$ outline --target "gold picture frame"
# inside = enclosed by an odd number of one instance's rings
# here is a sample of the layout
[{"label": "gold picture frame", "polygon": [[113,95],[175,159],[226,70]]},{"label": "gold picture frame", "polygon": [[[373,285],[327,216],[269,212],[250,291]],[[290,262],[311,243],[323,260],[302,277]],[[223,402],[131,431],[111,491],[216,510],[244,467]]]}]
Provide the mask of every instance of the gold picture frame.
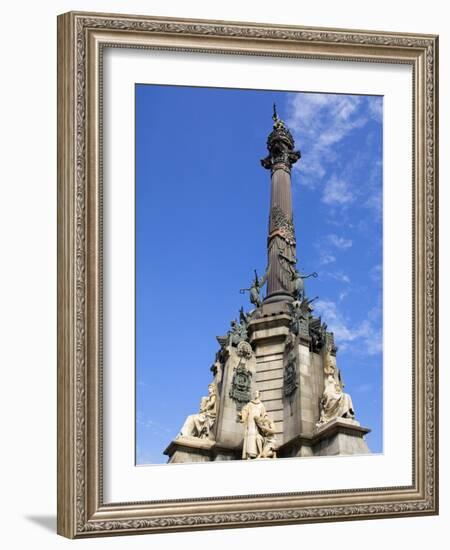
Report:
[{"label": "gold picture frame", "polygon": [[[326,521],[350,520],[438,514],[438,331],[437,225],[438,83],[438,37],[431,35],[381,32],[138,16],[69,12],[58,17],[58,528],[58,533],[70,538],[186,530],[259,526]],[[413,482],[411,486],[368,489],[163,501],[133,502],[107,504],[103,503],[102,446],[102,140],[100,91],[102,84],[102,51],[105,46],[215,53],[409,64],[413,69],[413,370]]]}]

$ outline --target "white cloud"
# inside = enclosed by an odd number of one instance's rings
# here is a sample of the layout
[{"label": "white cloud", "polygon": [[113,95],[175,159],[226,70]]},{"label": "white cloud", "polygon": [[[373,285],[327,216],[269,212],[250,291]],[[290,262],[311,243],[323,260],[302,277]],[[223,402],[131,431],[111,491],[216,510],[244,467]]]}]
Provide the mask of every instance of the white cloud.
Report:
[{"label": "white cloud", "polygon": [[347,249],[351,247],[353,243],[351,239],[346,239],[335,234],[329,234],[326,238],[326,239],[330,244],[339,249],[343,250]]},{"label": "white cloud", "polygon": [[164,456],[162,452],[160,453],[153,452],[151,449],[143,449],[141,446],[137,445],[136,454],[136,460],[137,464],[158,464],[162,463],[167,462],[167,457]]},{"label": "white cloud", "polygon": [[341,283],[350,284],[350,279],[348,275],[341,271],[337,271],[339,272],[335,272],[329,273],[329,276],[334,279]]},{"label": "white cloud", "polygon": [[377,306],[368,311],[367,318],[355,326],[352,326],[348,319],[344,316],[338,308],[335,302],[328,300],[318,300],[315,305],[315,311],[321,316],[323,321],[327,324],[330,331],[334,332],[336,344],[341,350],[351,348],[348,344],[357,341],[358,347],[353,346],[354,350],[360,353],[370,355],[374,355],[382,351],[382,334],[379,325],[379,321],[381,314],[379,307]]},{"label": "white cloud", "polygon": [[319,253],[319,264],[321,265],[325,265],[336,262],[336,257],[328,252],[320,248]]},{"label": "white cloud", "polygon": [[325,265],[330,264],[336,262],[337,258],[336,259],[335,249],[341,250],[345,250],[351,247],[353,243],[353,241],[349,239],[346,239],[335,234],[327,235],[316,243],[315,246],[318,251],[319,258],[318,259],[320,265]]},{"label": "white cloud", "polygon": [[381,215],[382,211],[382,197],[381,193],[377,192],[374,192],[367,200],[364,205],[368,208],[373,210],[377,216],[378,217]]},{"label": "white cloud", "polygon": [[374,385],[370,383],[365,383],[356,387],[356,392],[361,393],[367,393],[372,392],[373,388],[374,390]]},{"label": "white cloud", "polygon": [[351,190],[350,186],[348,182],[342,179],[338,179],[334,174],[326,183],[323,192],[321,201],[326,204],[333,205],[333,204],[344,205],[353,202],[355,199],[355,197]]},{"label": "white cloud", "polygon": [[370,114],[373,119],[381,123],[383,119],[383,98],[380,96],[367,96],[366,98],[368,105]]},{"label": "white cloud", "polygon": [[170,434],[174,430],[172,430],[158,422],[148,418],[143,418],[139,412],[137,415],[137,424],[148,430],[154,435]]},{"label": "white cloud", "polygon": [[383,199],[382,180],[383,182],[382,161],[378,161],[373,163],[369,172],[369,176],[367,180],[367,186],[369,190],[369,195],[363,206],[371,209],[377,221],[381,222],[382,217]]},{"label": "white cloud", "polygon": [[343,316],[338,309],[335,303],[330,300],[320,300],[315,303],[315,312],[319,314],[324,319],[322,319],[328,326],[329,330],[333,331],[335,336],[336,342],[338,345],[341,343],[352,341],[358,336],[358,332],[349,328]]},{"label": "white cloud", "polygon": [[378,282],[382,280],[382,265],[380,264],[376,264],[378,265],[373,266],[370,271],[369,274],[370,279],[374,282]]},{"label": "white cloud", "polygon": [[295,167],[301,174],[300,182],[307,186],[313,187],[319,182],[316,180],[323,178],[327,172],[326,164],[336,159],[336,145],[354,130],[365,125],[368,120],[367,114],[361,114],[361,108],[364,99],[360,96],[332,94],[303,93],[305,94],[291,94],[288,107],[289,113],[286,122],[300,143],[304,143],[307,153]]},{"label": "white cloud", "polygon": [[[333,208],[331,212],[332,216],[341,215],[349,205],[359,200],[362,207],[369,209],[378,221],[382,217],[382,160],[374,161],[374,156],[379,149],[379,133],[374,129],[373,122],[382,125],[383,113],[383,98],[379,96],[361,96],[314,93],[296,93],[288,96],[286,121],[302,151],[302,160],[294,166],[295,181],[312,189],[320,186],[322,203]],[[341,142],[357,130],[365,127],[369,123],[373,124],[367,128],[366,136],[356,148],[353,141],[351,154],[342,154]],[[364,166],[364,176],[354,176]]]}]

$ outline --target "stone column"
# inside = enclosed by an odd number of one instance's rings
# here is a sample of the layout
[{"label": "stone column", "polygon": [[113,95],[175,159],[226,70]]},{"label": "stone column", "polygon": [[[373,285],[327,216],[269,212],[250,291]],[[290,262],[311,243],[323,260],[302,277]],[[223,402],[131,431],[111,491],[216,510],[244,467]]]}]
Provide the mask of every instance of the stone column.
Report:
[{"label": "stone column", "polygon": [[300,151],[294,151],[295,143],[291,133],[283,121],[279,119],[274,106],[273,129],[267,140],[268,156],[260,161],[263,167],[271,170],[271,195],[269,221],[268,250],[268,266],[267,295],[264,303],[278,302],[292,299],[293,286],[292,275],[295,269],[296,257],[296,245],[292,211],[291,182],[291,166],[300,159]]}]

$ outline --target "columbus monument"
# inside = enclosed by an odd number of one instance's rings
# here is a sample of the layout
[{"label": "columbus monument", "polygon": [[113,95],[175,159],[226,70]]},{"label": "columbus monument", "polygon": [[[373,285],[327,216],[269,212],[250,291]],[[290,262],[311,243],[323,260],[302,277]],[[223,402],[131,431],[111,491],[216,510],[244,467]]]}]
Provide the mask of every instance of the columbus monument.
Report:
[{"label": "columbus monument", "polygon": [[293,219],[291,189],[291,168],[301,157],[290,131],[278,116],[274,105],[273,128],[267,140],[268,155],[260,162],[271,174],[271,191],[267,248],[267,269],[261,276],[255,271],[249,287],[239,290],[244,294],[248,292],[251,308],[248,312],[241,308],[238,318],[232,321],[227,334],[217,337],[218,345],[207,395],[200,400],[199,410],[180,421],[180,432],[164,451],[170,463],[249,459],[274,459],[287,457],[364,454],[370,452],[364,437],[370,430],[357,422],[350,394],[346,393],[336,358],[337,349],[334,337],[320,317],[314,316],[313,300],[307,297],[304,279],[317,277],[316,273],[302,274],[297,267],[296,239]]}]

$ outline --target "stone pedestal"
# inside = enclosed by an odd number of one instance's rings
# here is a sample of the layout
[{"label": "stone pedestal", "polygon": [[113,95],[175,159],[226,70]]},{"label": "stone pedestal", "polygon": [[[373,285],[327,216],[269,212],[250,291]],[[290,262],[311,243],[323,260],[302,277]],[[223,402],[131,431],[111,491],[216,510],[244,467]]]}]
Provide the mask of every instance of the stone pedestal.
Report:
[{"label": "stone pedestal", "polygon": [[235,449],[224,447],[219,444],[215,441],[208,439],[203,439],[192,437],[179,437],[173,440],[163,453],[169,457],[168,463],[182,463],[205,462],[219,460],[235,460],[241,458],[242,447]]},{"label": "stone pedestal", "polygon": [[343,418],[337,418],[319,427],[311,434],[301,434],[284,443],[278,450],[279,456],[291,457],[310,456],[327,456],[365,454],[369,454],[370,451],[365,440],[365,435],[371,430],[361,426],[357,421]]},{"label": "stone pedestal", "polygon": [[357,421],[344,418],[337,418],[319,427],[314,436],[316,440],[314,447],[314,454],[318,456],[343,455],[368,454],[370,451],[365,440],[365,435],[372,430],[361,426]]},{"label": "stone pedestal", "polygon": [[248,400],[255,389],[259,391],[261,400],[275,428],[277,458],[365,454],[370,453],[364,436],[371,431],[361,425],[354,419],[337,417],[317,427],[320,416],[320,403],[324,390],[324,372],[336,368],[336,357],[323,349],[314,351],[309,337],[301,331],[296,336],[290,331],[291,317],[286,311],[288,306],[283,303],[263,304],[260,315],[249,322],[249,343],[241,342],[238,347],[230,346],[224,349],[222,367],[214,379],[218,389],[218,412],[216,421],[211,433],[211,439],[192,437],[179,437],[172,442],[165,451],[170,463],[214,461],[241,459],[244,433],[244,426],[239,416],[243,403],[238,400],[244,394],[235,391],[235,373],[245,365],[248,378]]},{"label": "stone pedestal", "polygon": [[169,456],[168,463],[200,462],[211,461],[211,450],[215,443],[214,441],[207,439],[203,439],[191,437],[178,437],[177,439],[173,440],[165,450],[164,454]]}]

